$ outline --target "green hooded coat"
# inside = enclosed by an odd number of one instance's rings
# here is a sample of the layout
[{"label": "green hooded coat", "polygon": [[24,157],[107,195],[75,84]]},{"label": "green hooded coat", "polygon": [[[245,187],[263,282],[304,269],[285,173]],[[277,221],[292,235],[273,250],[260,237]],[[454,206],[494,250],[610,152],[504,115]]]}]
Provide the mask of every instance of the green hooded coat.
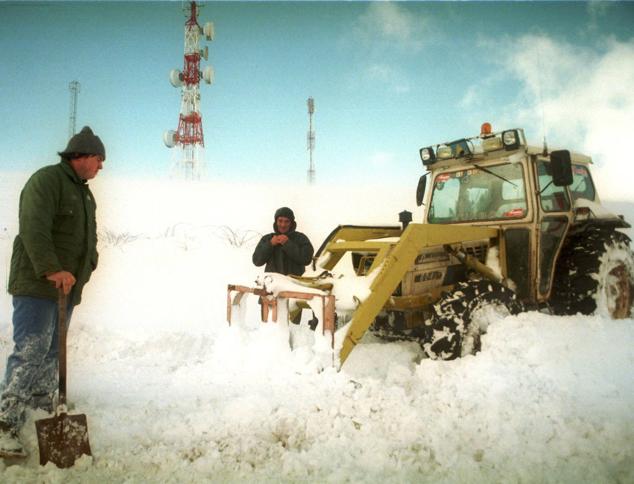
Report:
[{"label": "green hooded coat", "polygon": [[31,296],[57,300],[57,290],[52,282],[46,279],[46,275],[64,270],[72,273],[77,280],[72,292],[72,304],[80,304],[83,287],[88,281],[98,262],[96,224],[96,202],[86,182],[78,177],[68,162],[63,161],[58,164],[44,167],[31,176],[21,192],[19,210],[19,232],[14,241],[9,280],[9,293],[15,296]]}]

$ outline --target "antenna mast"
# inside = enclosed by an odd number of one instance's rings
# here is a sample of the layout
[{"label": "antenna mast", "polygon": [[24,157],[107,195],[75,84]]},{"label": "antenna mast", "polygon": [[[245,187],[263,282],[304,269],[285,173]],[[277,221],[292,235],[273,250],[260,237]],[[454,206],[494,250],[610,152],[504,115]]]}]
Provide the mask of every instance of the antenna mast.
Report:
[{"label": "antenna mast", "polygon": [[77,106],[78,94],[80,91],[80,83],[77,81],[72,81],[69,83],[70,97],[70,104],[69,127],[69,140],[76,132],[76,122]]},{"label": "antenna mast", "polygon": [[315,132],[313,129],[313,124],[312,120],[315,109],[314,103],[314,99],[310,96],[307,101],[308,110],[309,118],[309,129],[307,135],[307,148],[309,152],[309,168],[307,174],[307,179],[309,184],[314,184],[315,180],[315,168],[314,164],[313,153],[315,145]]},{"label": "antenna mast", "polygon": [[208,84],[212,84],[214,73],[212,66],[206,66],[201,72],[200,67],[201,58],[208,60],[208,47],[201,49],[198,42],[202,33],[209,42],[214,38],[214,28],[212,22],[207,22],[202,28],[197,21],[199,7],[195,1],[190,1],[184,10],[188,18],[185,23],[184,36],[184,64],[183,73],[174,68],[170,73],[170,82],[175,87],[181,87],[181,106],[177,131],[169,130],[164,133],[163,140],[167,147],[171,148],[177,145],[180,149],[180,158],[176,162],[176,171],[179,177],[186,179],[199,180],[204,171],[204,141],[200,108],[200,97],[199,84],[201,78]]}]

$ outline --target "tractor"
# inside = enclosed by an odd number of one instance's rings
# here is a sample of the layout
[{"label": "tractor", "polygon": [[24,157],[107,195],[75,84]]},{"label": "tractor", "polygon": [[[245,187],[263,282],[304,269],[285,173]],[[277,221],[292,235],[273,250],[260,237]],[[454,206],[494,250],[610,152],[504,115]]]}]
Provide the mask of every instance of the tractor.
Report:
[{"label": "tractor", "polygon": [[483,124],[479,135],[420,148],[420,158],[425,172],[420,178],[416,192],[416,205],[424,205],[423,223],[411,223],[411,212],[400,213],[399,225],[379,226],[341,225],[334,229],[316,252],[311,277],[289,278],[288,285],[277,283],[252,288],[230,285],[228,289],[228,315],[246,292],[258,294],[263,307],[273,307],[274,316],[280,299],[315,308],[315,300],[322,300],[317,312],[324,323],[317,328],[324,333],[341,333],[341,344],[334,348],[340,366],[368,330],[387,339],[406,339],[418,341],[428,358],[445,360],[473,354],[481,349],[481,335],[485,333],[490,311],[509,316],[530,309],[557,315],[602,314],[616,319],[630,317],[632,311],[634,266],[629,237],[621,230],[631,226],[620,217],[611,213],[602,206],[590,173],[591,157],[567,150],[556,150],[528,145],[522,128],[494,132],[488,122]]}]

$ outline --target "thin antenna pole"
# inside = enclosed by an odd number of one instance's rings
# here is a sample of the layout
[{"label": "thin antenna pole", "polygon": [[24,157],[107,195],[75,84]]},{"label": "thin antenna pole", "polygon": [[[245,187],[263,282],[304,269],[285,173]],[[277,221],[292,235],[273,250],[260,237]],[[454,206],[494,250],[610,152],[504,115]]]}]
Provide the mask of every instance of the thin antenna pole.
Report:
[{"label": "thin antenna pole", "polygon": [[[542,130],[543,138],[543,155],[547,157],[548,153],[546,135],[546,130],[547,132],[546,124],[544,106],[542,93],[541,76],[537,76],[537,91],[539,103],[541,114]],[[543,72],[540,63],[541,54],[541,50],[539,44],[537,45],[538,53],[537,59],[538,67],[537,73]]]},{"label": "thin antenna pole", "polygon": [[[541,82],[542,81],[538,80],[538,96],[540,105],[542,121],[543,146],[543,156],[547,156],[548,152],[546,136],[546,128],[545,115],[542,96],[541,89]],[[541,70],[538,71],[541,72]]]},{"label": "thin antenna pole", "polygon": [[69,83],[70,97],[70,104],[69,127],[69,140],[76,132],[76,120],[77,108],[78,94],[80,91],[80,83],[77,81],[72,81]]},{"label": "thin antenna pole", "polygon": [[313,125],[312,118],[315,110],[314,103],[314,99],[310,96],[307,101],[309,118],[309,129],[307,135],[307,146],[309,153],[309,169],[307,175],[309,185],[315,183],[315,169],[313,156],[313,152],[315,145],[315,132],[313,129]]}]

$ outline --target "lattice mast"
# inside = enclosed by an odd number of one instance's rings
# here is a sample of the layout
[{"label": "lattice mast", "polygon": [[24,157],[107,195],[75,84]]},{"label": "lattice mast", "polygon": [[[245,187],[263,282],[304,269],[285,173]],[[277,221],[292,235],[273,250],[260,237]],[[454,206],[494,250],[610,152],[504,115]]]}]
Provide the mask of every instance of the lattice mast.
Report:
[{"label": "lattice mast", "polygon": [[309,97],[307,101],[308,110],[309,118],[309,129],[307,135],[307,149],[309,152],[309,168],[307,174],[307,179],[309,184],[314,184],[316,176],[313,154],[315,146],[315,132],[313,129],[313,115],[315,110],[314,101],[313,97]]},{"label": "lattice mast", "polygon": [[69,84],[70,97],[69,122],[69,140],[76,132],[76,122],[78,99],[78,95],[80,91],[80,83],[77,81],[71,81]]},{"label": "lattice mast", "polygon": [[176,147],[180,150],[179,156],[175,164],[175,172],[179,177],[187,179],[200,179],[204,171],[204,140],[202,122],[202,116],[200,112],[200,80],[203,79],[208,85],[213,82],[214,72],[212,66],[206,66],[202,72],[200,66],[201,58],[208,60],[208,47],[200,48],[201,35],[205,36],[206,40],[211,41],[214,36],[214,28],[212,22],[207,22],[202,28],[197,21],[199,6],[192,0],[184,9],[187,18],[184,30],[184,63],[183,72],[173,69],[170,73],[170,81],[173,86],[181,88],[181,105],[177,131],[169,130],[164,133],[164,142],[168,148]]}]

